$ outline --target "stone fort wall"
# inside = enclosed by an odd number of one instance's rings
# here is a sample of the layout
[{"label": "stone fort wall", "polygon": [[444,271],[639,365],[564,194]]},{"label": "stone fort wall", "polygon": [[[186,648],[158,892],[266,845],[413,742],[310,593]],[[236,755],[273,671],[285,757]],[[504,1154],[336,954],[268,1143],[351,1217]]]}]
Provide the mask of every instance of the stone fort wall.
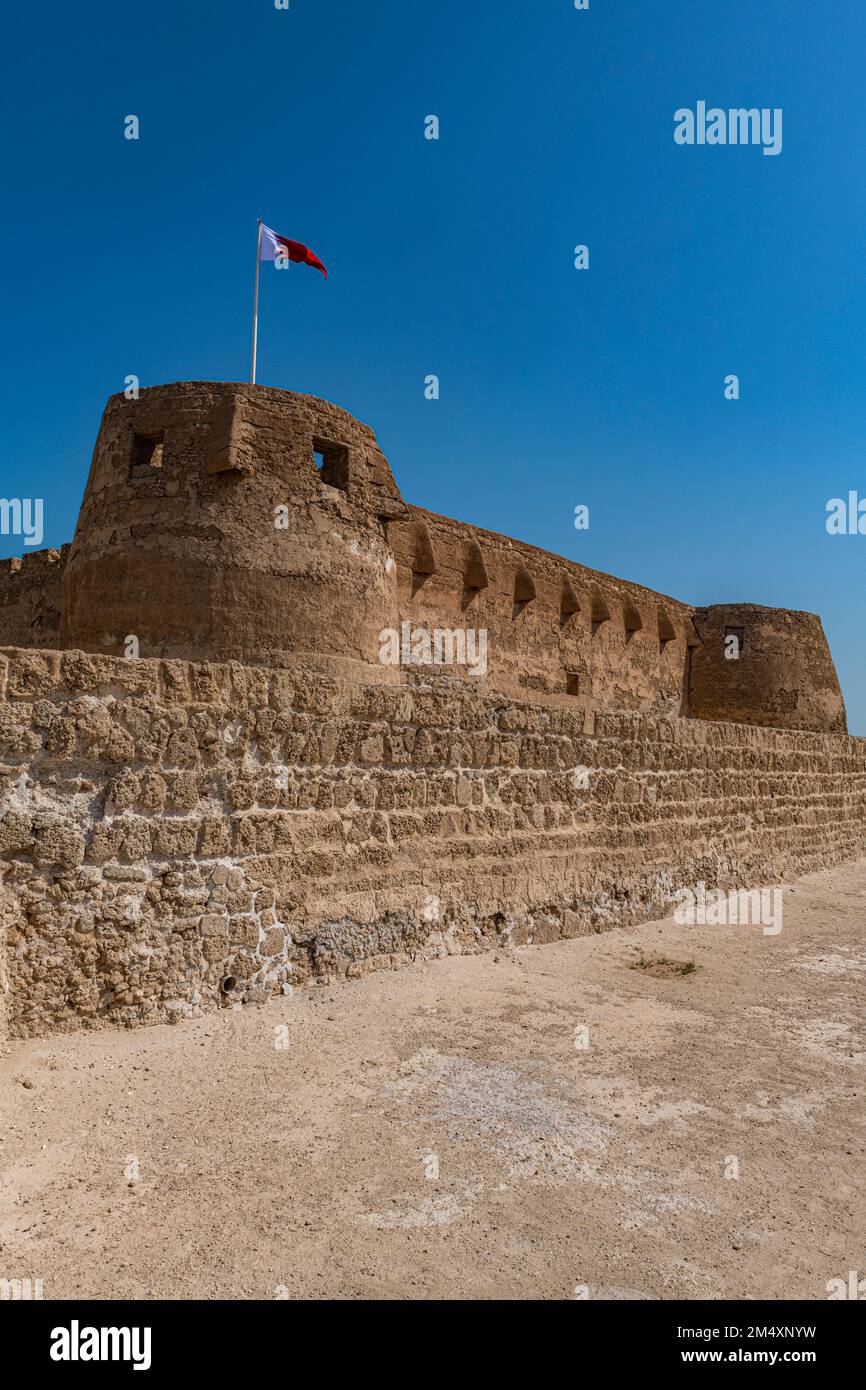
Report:
[{"label": "stone fort wall", "polygon": [[15,646],[48,648],[60,646],[60,626],[62,599],[62,579],[70,547],[66,545],[59,549],[31,551],[22,556],[0,561],[0,640]]},{"label": "stone fort wall", "polygon": [[283,669],[6,648],[0,654],[0,857],[2,865],[2,995],[7,1037],[172,1020],[226,1004],[265,999],[269,993],[452,953],[570,937],[661,916],[680,886],[767,884],[864,854],[866,827],[866,739],[624,712],[595,714],[483,694],[458,681],[409,688],[342,681],[302,666]]},{"label": "stone fort wall", "polygon": [[[232,383],[178,383],[107,403],[72,544],[0,564],[0,1040],[70,1029],[171,1020],[304,985],[450,953],[566,937],[663,916],[681,886],[762,886],[865,853],[866,741],[847,736],[844,704],[820,620],[815,615],[740,604],[699,608],[405,502],[372,430],[325,400]],[[485,669],[381,664],[382,632],[472,629],[487,634]],[[724,656],[731,633],[740,644],[737,661]]]},{"label": "stone fort wall", "polygon": [[[372,430],[338,407],[313,397],[259,386],[187,382],[144,390],[137,401],[114,395],[104,412],[72,546],[0,565],[0,643],[124,654],[126,636],[136,636],[141,656],[288,665],[300,659],[320,670],[364,682],[412,683],[416,673],[380,664],[380,633],[403,625],[485,630],[489,662],[482,678],[454,670],[480,689],[585,711],[621,710],[845,732],[845,709],[829,649],[817,616],[743,604],[701,609],[522,543],[406,504]],[[740,661],[724,659],[724,637],[729,626],[746,632]]]}]

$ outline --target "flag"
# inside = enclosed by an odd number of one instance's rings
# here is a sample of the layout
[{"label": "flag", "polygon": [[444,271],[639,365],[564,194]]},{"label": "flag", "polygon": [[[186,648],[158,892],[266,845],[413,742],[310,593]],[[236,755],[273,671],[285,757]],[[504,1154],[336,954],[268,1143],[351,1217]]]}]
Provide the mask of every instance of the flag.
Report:
[{"label": "flag", "polygon": [[260,260],[274,261],[278,256],[287,257],[289,261],[307,265],[317,269],[327,278],[327,270],[319,258],[307,247],[299,242],[291,240],[278,234],[262,222],[260,245]]}]

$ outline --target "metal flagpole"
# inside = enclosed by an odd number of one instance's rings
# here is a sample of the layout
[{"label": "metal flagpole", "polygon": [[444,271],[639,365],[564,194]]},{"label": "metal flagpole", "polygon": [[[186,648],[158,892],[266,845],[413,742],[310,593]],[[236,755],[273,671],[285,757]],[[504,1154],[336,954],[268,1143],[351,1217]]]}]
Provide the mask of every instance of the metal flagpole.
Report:
[{"label": "metal flagpole", "polygon": [[251,383],[255,385],[256,377],[257,337],[260,265],[260,257],[262,226],[262,219],[258,218],[258,225],[255,282],[253,326],[251,376]]}]

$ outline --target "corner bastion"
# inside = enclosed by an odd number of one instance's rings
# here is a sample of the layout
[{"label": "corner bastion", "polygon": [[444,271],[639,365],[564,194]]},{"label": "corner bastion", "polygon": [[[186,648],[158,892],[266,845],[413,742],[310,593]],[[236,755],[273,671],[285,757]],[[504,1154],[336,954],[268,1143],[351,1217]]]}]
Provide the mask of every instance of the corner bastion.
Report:
[{"label": "corner bastion", "polygon": [[[0,1037],[173,1019],[323,981],[457,951],[552,940],[662,916],[682,886],[751,887],[864,854],[866,742],[848,736],[841,690],[817,616],[742,604],[699,608],[405,502],[372,430],[325,400],[259,386],[186,382],[110,398],[103,417],[72,545],[0,564]],[[411,660],[421,634],[448,633],[450,643],[470,631],[484,636],[484,662]],[[384,660],[384,634],[395,634],[400,660]]]}]

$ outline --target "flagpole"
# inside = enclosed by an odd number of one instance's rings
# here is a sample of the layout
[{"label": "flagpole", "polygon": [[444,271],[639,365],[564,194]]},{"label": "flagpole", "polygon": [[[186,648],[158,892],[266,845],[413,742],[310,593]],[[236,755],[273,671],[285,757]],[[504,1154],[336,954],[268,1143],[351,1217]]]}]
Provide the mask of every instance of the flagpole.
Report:
[{"label": "flagpole", "polygon": [[254,303],[252,346],[251,379],[251,383],[255,385],[256,377],[257,338],[260,266],[260,257],[262,226],[262,218],[258,219]]}]

